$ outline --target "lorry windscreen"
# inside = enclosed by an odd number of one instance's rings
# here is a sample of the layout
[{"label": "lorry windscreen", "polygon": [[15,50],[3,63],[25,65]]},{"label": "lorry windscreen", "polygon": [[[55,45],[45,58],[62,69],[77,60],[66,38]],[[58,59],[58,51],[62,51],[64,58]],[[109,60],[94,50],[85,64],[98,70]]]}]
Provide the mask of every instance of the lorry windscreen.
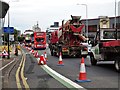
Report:
[{"label": "lorry windscreen", "polygon": [[44,38],[36,38],[36,41],[39,42],[43,42],[44,40]]},{"label": "lorry windscreen", "polygon": [[[116,39],[116,32],[114,31],[104,31],[103,35],[103,39]],[[118,32],[117,33],[117,39],[120,39],[120,31]]]}]

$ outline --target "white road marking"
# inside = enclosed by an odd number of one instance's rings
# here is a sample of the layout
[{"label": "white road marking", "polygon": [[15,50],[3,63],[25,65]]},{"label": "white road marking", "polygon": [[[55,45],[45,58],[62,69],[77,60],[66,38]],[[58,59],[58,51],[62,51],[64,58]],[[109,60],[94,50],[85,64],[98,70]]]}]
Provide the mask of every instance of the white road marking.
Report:
[{"label": "white road marking", "polygon": [[15,61],[15,57],[13,61],[12,59],[12,61],[1,68],[0,67],[0,71],[7,67],[8,66]]}]

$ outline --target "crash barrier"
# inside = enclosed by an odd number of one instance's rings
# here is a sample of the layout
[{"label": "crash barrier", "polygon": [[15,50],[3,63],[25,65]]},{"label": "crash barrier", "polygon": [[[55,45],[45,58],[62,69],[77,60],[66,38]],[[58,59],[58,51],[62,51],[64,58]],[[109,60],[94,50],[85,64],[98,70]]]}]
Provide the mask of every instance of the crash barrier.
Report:
[{"label": "crash barrier", "polygon": [[5,47],[3,47],[1,54],[0,53],[1,59],[6,57],[7,55],[8,57],[8,53]]},{"label": "crash barrier", "polygon": [[[7,51],[8,51],[8,46],[6,45],[1,45],[0,48],[1,53],[4,49]],[[10,46],[9,45],[9,50],[12,51],[12,47]]]}]

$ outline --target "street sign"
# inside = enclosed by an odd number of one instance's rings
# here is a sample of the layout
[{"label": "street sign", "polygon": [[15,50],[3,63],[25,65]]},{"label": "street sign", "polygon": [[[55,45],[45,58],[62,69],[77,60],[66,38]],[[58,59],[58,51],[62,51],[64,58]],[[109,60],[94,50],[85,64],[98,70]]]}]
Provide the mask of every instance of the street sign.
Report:
[{"label": "street sign", "polygon": [[14,41],[14,35],[9,35],[9,41]]},{"label": "street sign", "polygon": [[3,30],[4,28],[4,33],[14,33],[14,28],[12,27],[4,27]]}]

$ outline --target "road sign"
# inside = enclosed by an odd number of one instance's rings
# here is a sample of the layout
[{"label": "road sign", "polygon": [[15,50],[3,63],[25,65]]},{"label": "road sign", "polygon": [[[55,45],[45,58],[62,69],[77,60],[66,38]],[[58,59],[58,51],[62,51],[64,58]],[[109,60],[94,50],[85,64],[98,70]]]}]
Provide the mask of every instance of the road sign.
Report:
[{"label": "road sign", "polygon": [[14,41],[14,35],[9,35],[9,41]]},{"label": "road sign", "polygon": [[4,33],[14,33],[14,28],[12,27],[4,27],[3,30],[4,28]]}]

